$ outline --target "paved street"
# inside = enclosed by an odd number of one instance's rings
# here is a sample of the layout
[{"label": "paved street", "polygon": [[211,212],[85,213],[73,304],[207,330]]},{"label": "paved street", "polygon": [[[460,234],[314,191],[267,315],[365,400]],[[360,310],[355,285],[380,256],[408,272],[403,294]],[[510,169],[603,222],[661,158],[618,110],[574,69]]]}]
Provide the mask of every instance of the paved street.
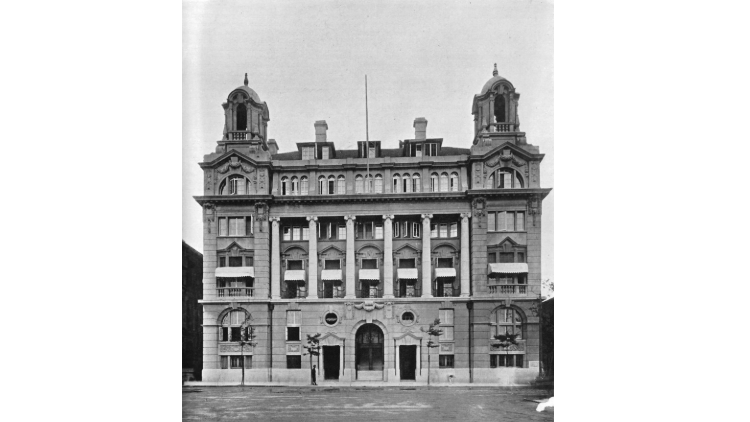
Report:
[{"label": "paved street", "polygon": [[430,390],[412,387],[396,387],[384,389],[375,389],[364,387],[339,388],[331,387],[305,388],[297,387],[183,387],[183,421],[302,421],[331,422],[360,420],[417,421],[447,421],[451,420],[474,421],[553,421],[554,409],[536,412],[537,403],[523,399],[548,398],[546,391],[523,388],[507,389],[483,387],[475,388],[434,388]]}]

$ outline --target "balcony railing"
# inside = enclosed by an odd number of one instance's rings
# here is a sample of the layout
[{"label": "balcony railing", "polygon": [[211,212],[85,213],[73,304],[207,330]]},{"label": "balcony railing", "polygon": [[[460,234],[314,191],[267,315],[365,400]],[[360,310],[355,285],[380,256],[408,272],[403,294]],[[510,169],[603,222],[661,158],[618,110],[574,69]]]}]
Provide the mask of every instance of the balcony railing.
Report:
[{"label": "balcony railing", "polygon": [[515,130],[515,125],[511,123],[490,123],[489,126],[489,131],[492,132],[514,132]]},{"label": "balcony railing", "polygon": [[230,131],[229,134],[228,139],[231,140],[247,140],[251,139],[251,132],[249,131]]},{"label": "balcony railing", "polygon": [[492,285],[488,286],[490,294],[494,296],[521,295],[526,295],[528,291],[528,285],[510,284],[502,284],[498,285]]},{"label": "balcony railing", "polygon": [[225,288],[218,288],[217,293],[218,297],[252,297],[254,288],[242,287],[243,288],[231,287]]},{"label": "balcony railing", "polygon": [[371,286],[368,288],[361,289],[363,288],[356,289],[356,298],[382,298],[383,292],[379,285],[377,286]]}]

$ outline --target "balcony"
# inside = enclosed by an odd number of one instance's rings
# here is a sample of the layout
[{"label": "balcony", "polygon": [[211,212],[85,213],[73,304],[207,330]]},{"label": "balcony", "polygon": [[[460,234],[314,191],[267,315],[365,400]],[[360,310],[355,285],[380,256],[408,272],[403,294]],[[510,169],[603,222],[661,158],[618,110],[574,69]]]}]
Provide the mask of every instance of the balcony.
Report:
[{"label": "balcony", "polygon": [[488,285],[489,289],[490,295],[494,296],[527,295],[528,291],[528,285],[510,284],[496,284],[494,285]]},{"label": "balcony", "polygon": [[515,124],[509,123],[491,123],[487,126],[489,126],[489,133],[501,133],[514,132],[516,131]]},{"label": "balcony", "polygon": [[234,141],[249,140],[253,137],[250,131],[231,131],[229,132],[228,133],[228,139]]},{"label": "balcony", "polygon": [[221,288],[217,288],[217,297],[252,297],[253,295],[254,288],[250,287],[225,287]]}]

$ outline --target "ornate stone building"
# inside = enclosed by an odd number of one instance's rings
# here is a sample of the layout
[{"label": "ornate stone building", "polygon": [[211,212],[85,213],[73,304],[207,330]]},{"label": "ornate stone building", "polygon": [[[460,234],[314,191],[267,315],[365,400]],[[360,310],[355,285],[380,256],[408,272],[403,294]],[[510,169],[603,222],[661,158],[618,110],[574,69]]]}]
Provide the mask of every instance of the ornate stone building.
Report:
[{"label": "ornate stone building", "polygon": [[[195,198],[204,209],[203,319],[203,382],[239,382],[243,364],[248,382],[310,383],[310,356],[303,356],[306,336],[321,333],[321,354],[316,359],[319,380],[426,383],[431,362],[430,382],[504,382],[520,384],[533,380],[539,371],[539,326],[531,307],[541,293],[541,203],[551,189],[540,187],[539,167],[544,155],[521,133],[517,110],[519,96],[511,82],[497,75],[497,69],[473,100],[475,131],[471,148],[444,147],[442,138],[427,138],[425,118],[414,119],[415,138],[399,141],[399,148],[382,148],[380,141],[359,142],[356,150],[339,149],[326,138],[327,122],[315,122],[315,141],[297,143],[297,151],[280,153],[274,139],[267,139],[268,107],[247,83],[231,91],[223,106],[225,113],[224,136],[200,165],[205,174],[203,195]],[[442,335],[433,339],[438,347],[428,348],[429,335],[420,330],[439,317]],[[493,336],[506,333],[517,334],[517,344],[503,345]],[[238,342],[252,326],[255,346],[243,346]]]}]

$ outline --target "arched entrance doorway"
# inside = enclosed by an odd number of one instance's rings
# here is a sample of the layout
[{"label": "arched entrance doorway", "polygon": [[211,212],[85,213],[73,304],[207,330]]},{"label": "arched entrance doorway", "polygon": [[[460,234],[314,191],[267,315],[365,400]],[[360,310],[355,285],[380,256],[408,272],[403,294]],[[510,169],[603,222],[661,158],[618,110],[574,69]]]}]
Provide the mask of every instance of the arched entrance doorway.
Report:
[{"label": "arched entrance doorway", "polygon": [[355,341],[357,379],[382,379],[384,364],[384,336],[383,331],[376,325],[371,323],[365,324],[357,330]]}]

